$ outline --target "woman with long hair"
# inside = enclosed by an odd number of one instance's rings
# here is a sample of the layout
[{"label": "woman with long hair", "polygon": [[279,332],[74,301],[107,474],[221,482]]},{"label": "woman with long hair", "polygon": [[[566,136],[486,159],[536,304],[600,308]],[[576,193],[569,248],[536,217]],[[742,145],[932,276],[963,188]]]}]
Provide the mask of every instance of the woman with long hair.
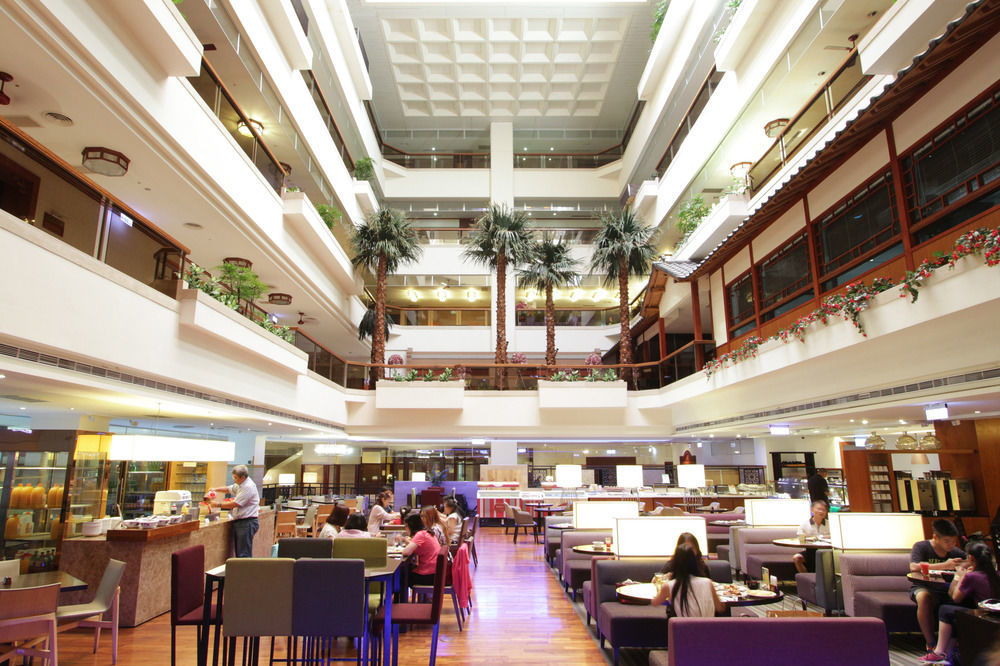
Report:
[{"label": "woman with long hair", "polygon": [[400,513],[391,513],[392,503],[392,495],[391,491],[385,491],[380,493],[376,497],[376,502],[369,513],[368,524],[368,531],[373,535],[377,535],[384,523],[400,518]]},{"label": "woman with long hair", "polygon": [[454,498],[450,497],[444,500],[444,509],[446,529],[446,533],[449,543],[456,543],[460,536],[463,516],[457,502]]},{"label": "woman with long hair", "polygon": [[676,550],[685,544],[694,550],[697,559],[698,567],[698,576],[710,578],[710,573],[700,548],[697,538],[691,532],[684,532],[679,535],[675,549],[675,555],[669,559],[661,570],[661,573],[668,574],[672,574],[674,558],[676,555]]},{"label": "woman with long hair", "polygon": [[961,609],[974,607],[981,601],[992,598],[1000,598],[1000,579],[989,547],[984,542],[975,542],[968,547],[966,561],[957,566],[955,575],[950,584],[948,593],[955,604],[942,604],[938,610],[938,640],[935,647],[919,660],[920,663],[940,664],[948,663],[948,656],[953,646],[953,626],[955,614]]},{"label": "woman with long hair", "polygon": [[676,616],[687,617],[713,617],[715,613],[725,610],[725,606],[718,598],[711,579],[700,575],[698,571],[699,558],[694,548],[685,543],[678,546],[672,559],[672,569],[671,578],[664,583],[651,603],[656,606],[670,601]]},{"label": "woman with long hair", "polygon": [[434,506],[426,506],[421,509],[420,515],[426,529],[434,535],[440,545],[446,545],[449,543],[448,536],[448,525]]},{"label": "woman with long hair", "polygon": [[339,532],[343,529],[346,522],[351,514],[351,509],[345,505],[338,504],[333,507],[331,512],[327,517],[318,535],[323,538],[335,538]]},{"label": "woman with long hair", "polygon": [[410,586],[419,585],[433,585],[436,566],[436,559],[440,549],[440,545],[431,531],[426,528],[422,516],[415,512],[411,512],[407,517],[405,523],[410,535],[408,542],[402,551],[403,557],[412,556],[411,569],[408,580]]}]

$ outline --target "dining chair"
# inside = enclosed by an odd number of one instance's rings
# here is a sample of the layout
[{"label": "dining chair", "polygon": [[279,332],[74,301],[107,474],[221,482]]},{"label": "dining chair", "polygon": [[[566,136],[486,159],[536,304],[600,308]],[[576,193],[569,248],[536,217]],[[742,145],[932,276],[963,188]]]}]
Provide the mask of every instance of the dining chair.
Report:
[{"label": "dining chair", "polygon": [[[197,637],[200,643],[202,638],[201,631],[208,631],[208,627],[203,627],[204,611],[204,584],[205,558],[203,545],[198,545],[176,551],[171,554],[171,666],[176,663],[176,626],[197,626]],[[220,609],[214,602],[210,607],[209,616],[210,621],[217,622]]]},{"label": "dining chair", "polygon": [[318,505],[314,504],[310,504],[305,512],[302,522],[296,525],[296,530],[298,534],[303,532],[307,535],[314,535],[315,518],[318,510]]},{"label": "dining chair", "polygon": [[12,661],[18,657],[38,658],[52,665],[58,664],[56,612],[60,585],[57,583],[40,587],[26,588],[0,589],[0,663]]},{"label": "dining chair", "polygon": [[[259,654],[259,638],[263,636],[293,636],[293,585],[295,560],[288,558],[229,558],[226,563],[226,587],[223,599],[223,632],[228,641],[229,664],[235,660],[236,637],[243,637],[243,660],[256,665]],[[271,654],[273,662],[274,640],[271,644]]]},{"label": "dining chair", "polygon": [[[356,665],[361,666],[366,640],[366,629],[368,621],[368,599],[365,582],[365,562],[361,559],[349,559],[302,559],[295,562],[293,576],[292,638],[297,642],[300,637],[304,639],[301,656],[308,663],[313,663],[329,650],[335,637],[348,637],[356,640]],[[298,653],[297,649],[293,648],[291,653]]]},{"label": "dining chair", "polygon": [[471,520],[468,516],[462,519],[459,534],[455,542],[451,543],[449,546],[452,557],[453,557],[461,545],[465,543],[467,539]]},{"label": "dining chair", "polygon": [[470,551],[474,565],[478,568],[478,555],[476,549],[476,537],[479,525],[479,515],[477,514],[472,517],[466,541],[469,545]]},{"label": "dining chair", "polygon": [[291,558],[297,560],[301,558],[324,558],[328,559],[332,557],[333,543],[331,539],[320,539],[305,537],[295,537],[291,538],[283,538],[278,541],[277,558]]},{"label": "dining chair", "polygon": [[20,560],[13,559],[15,560],[0,560],[0,581],[8,577],[15,581],[20,574]]},{"label": "dining chair", "polygon": [[[514,525],[515,521],[514,507],[508,503],[504,503],[504,521],[505,535],[509,533],[509,529]],[[515,529],[515,535],[516,533],[516,527]]]},{"label": "dining chair", "polygon": [[312,531],[312,536],[317,536],[322,528],[323,525],[333,510],[335,505],[331,504],[317,505],[317,510],[313,520]]},{"label": "dining chair", "polygon": [[[56,616],[59,631],[80,627],[94,629],[94,646],[93,651],[96,655],[101,629],[109,628],[112,633],[112,664],[117,664],[118,642],[120,582],[126,567],[126,563],[111,558],[106,567],[93,600],[89,603],[58,606]],[[104,616],[110,612],[110,619],[105,621]]]},{"label": "dining chair", "polygon": [[276,516],[275,530],[274,537],[276,543],[280,538],[296,536],[296,517],[297,513],[294,511],[279,511]]},{"label": "dining chair", "polygon": [[337,538],[332,540],[332,557],[338,559],[364,559],[366,568],[375,568],[386,567],[388,558],[386,538]]},{"label": "dining chair", "polygon": [[[469,573],[469,554],[467,545],[463,543],[453,558],[448,570],[445,586],[443,591],[445,595],[450,595],[452,600],[458,626],[461,633],[466,612],[471,613],[471,577]],[[433,593],[434,585],[415,585],[411,587],[413,594],[413,599],[424,598]]]},{"label": "dining chair", "polygon": [[535,543],[538,544],[538,537],[537,524],[530,514],[515,508],[512,509],[514,517],[514,530],[513,543],[517,544],[518,531],[523,528],[526,536],[530,527],[533,534]]},{"label": "dining chair", "polygon": [[[398,666],[398,637],[400,625],[428,625],[433,627],[430,652],[429,665],[434,666],[436,659],[436,653],[445,585],[448,568],[448,546],[441,546],[436,562],[433,594],[430,602],[406,602],[392,604],[393,666]],[[376,628],[384,623],[384,610],[380,610],[375,616],[373,624]],[[378,637],[382,633],[377,630],[373,632],[374,643],[379,646]]]}]

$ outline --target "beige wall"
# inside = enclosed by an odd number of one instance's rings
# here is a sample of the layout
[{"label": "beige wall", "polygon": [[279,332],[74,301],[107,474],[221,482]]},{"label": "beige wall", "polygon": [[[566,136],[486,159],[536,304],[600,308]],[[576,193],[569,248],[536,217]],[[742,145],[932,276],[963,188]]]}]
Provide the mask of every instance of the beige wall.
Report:
[{"label": "beige wall", "polygon": [[881,132],[808,193],[810,217],[815,220],[834,204],[871,177],[880,169],[888,164],[889,156],[885,133]]},{"label": "beige wall", "polygon": [[722,275],[721,271],[715,271],[710,275],[709,279],[711,299],[711,310],[713,333],[716,344],[720,345],[728,341],[728,333],[725,316],[724,293],[724,286],[722,283]]},{"label": "beige wall", "polygon": [[727,261],[724,265],[724,277],[726,285],[731,282],[750,267],[750,254],[749,247],[744,247],[734,256]]},{"label": "beige wall", "polygon": [[[752,242],[754,260],[758,262],[805,227],[805,210],[802,203],[798,202],[758,235]],[[727,269],[727,281],[729,278],[729,274]]]}]

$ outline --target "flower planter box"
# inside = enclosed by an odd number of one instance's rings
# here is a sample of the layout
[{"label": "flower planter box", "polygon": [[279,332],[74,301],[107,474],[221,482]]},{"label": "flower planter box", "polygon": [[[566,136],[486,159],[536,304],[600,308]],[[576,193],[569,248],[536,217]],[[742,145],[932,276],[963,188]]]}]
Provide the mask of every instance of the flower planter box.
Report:
[{"label": "flower planter box", "polygon": [[380,380],[376,385],[375,405],[377,409],[462,409],[464,404],[464,380],[454,380],[443,382],[435,381],[427,382],[419,380],[408,382],[398,382],[390,380]]},{"label": "flower planter box", "polygon": [[625,408],[627,404],[627,393],[626,382],[622,380],[607,382],[602,381],[596,382],[583,381],[567,382],[557,382],[539,379],[538,386],[539,408],[544,409],[564,409]]}]

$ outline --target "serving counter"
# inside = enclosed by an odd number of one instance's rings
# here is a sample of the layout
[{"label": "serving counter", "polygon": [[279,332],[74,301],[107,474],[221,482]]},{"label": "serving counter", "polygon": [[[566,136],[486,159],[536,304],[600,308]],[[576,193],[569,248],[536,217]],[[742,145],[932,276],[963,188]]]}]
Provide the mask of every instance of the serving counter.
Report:
[{"label": "serving counter", "polygon": [[[60,568],[87,582],[90,592],[73,592],[61,597],[60,602],[70,604],[87,602],[94,596],[109,558],[123,561],[127,564],[121,583],[120,612],[120,625],[126,627],[135,626],[170,610],[170,557],[173,552],[195,545],[203,545],[205,549],[205,567],[209,569],[224,563],[232,554],[232,526],[230,521],[223,520],[194,527],[195,523],[182,523],[152,530],[121,530],[115,531],[135,533],[135,539],[117,539],[116,535],[72,538],[63,541]],[[261,508],[259,517],[260,527],[255,537],[253,552],[256,557],[269,556],[274,537],[274,512],[269,508]]]}]

